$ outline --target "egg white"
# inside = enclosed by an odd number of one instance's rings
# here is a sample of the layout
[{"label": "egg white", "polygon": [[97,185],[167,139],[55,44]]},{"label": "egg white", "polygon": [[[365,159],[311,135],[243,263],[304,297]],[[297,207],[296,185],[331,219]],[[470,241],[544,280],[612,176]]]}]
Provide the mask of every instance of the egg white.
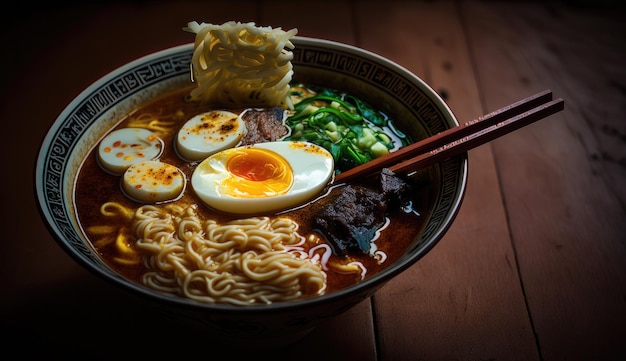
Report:
[{"label": "egg white", "polygon": [[147,129],[139,128],[123,128],[114,131],[105,136],[98,146],[98,160],[100,165],[109,172],[118,175],[123,173],[127,168],[136,163],[157,158],[161,153],[163,149],[163,141],[153,132]]},{"label": "egg white", "polygon": [[186,122],[177,133],[176,142],[176,149],[181,158],[190,161],[200,161],[213,154],[221,150],[236,146],[244,135],[246,130],[245,124],[241,116],[231,112],[222,110],[214,110],[208,112],[199,114],[193,117]]},{"label": "egg white", "polygon": [[136,163],[130,166],[124,173],[122,179],[122,188],[127,197],[139,202],[149,204],[167,201],[178,198],[184,191],[186,180],[181,170],[170,164],[154,160]]},{"label": "egg white", "polygon": [[[325,149],[312,143],[296,141],[278,141],[274,142],[261,143],[244,147],[228,149],[208,157],[199,164],[194,171],[191,178],[191,184],[194,191],[203,202],[210,207],[224,212],[236,214],[245,214],[264,213],[291,208],[307,202],[319,194],[330,180],[334,171],[334,161],[331,154]],[[283,157],[289,165],[293,174],[293,181],[290,187],[284,194],[265,196],[238,194],[230,194],[224,191],[221,186],[225,180],[231,177],[237,177],[227,170],[226,162],[228,158],[226,154],[242,148],[260,148],[272,151]]]}]

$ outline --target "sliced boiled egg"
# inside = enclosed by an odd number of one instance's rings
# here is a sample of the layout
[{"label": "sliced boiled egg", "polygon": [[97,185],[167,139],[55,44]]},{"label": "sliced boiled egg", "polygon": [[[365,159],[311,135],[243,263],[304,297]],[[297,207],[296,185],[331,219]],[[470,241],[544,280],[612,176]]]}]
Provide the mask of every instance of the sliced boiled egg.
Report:
[{"label": "sliced boiled egg", "polygon": [[191,161],[199,161],[221,150],[233,147],[237,145],[245,133],[246,128],[244,122],[240,116],[232,112],[220,110],[209,111],[195,116],[186,122],[178,132],[176,142],[176,148],[180,156],[186,160]]},{"label": "sliced boiled egg", "polygon": [[146,161],[132,164],[124,173],[122,179],[122,187],[126,195],[132,199],[144,203],[152,203],[161,202],[177,198],[183,192],[185,185],[185,178],[182,172],[175,166],[159,161]]},{"label": "sliced boiled egg", "polygon": [[99,145],[98,154],[98,158],[100,165],[110,172],[117,175],[121,174],[131,165],[143,161],[154,159],[160,155],[163,149],[163,141],[153,132],[147,129],[139,128],[124,128],[113,131],[102,139]]},{"label": "sliced boiled egg", "polygon": [[242,214],[263,213],[285,209],[305,203],[320,193],[332,176],[334,169],[334,162],[331,154],[325,149],[312,143],[295,141],[276,141],[223,150],[207,158],[197,166],[191,178],[191,184],[195,192],[202,201],[212,208],[229,213]]}]

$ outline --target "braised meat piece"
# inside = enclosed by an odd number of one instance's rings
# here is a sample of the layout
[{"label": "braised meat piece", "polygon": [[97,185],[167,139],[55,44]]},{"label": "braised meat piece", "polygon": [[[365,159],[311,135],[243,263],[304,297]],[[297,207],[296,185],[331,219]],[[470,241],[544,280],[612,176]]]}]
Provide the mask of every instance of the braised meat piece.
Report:
[{"label": "braised meat piece", "polygon": [[368,253],[371,247],[371,242],[377,230],[384,224],[386,214],[390,207],[396,207],[400,205],[403,198],[410,189],[409,184],[388,169],[383,169],[380,175],[378,189],[369,188],[365,186],[349,185],[344,186],[341,192],[332,202],[328,202],[319,212],[314,223],[315,228],[326,238],[336,255],[345,255],[352,252]]},{"label": "braised meat piece", "polygon": [[370,242],[373,238],[376,231],[383,224],[386,210],[386,204],[382,198],[381,194],[374,190],[361,186],[346,185],[336,199],[319,212],[315,221],[315,226],[325,237],[337,255],[344,255],[351,252],[368,252],[370,248]]},{"label": "braised meat piece", "polygon": [[245,123],[247,131],[242,140],[242,145],[248,145],[272,141],[275,141],[287,135],[289,129],[284,124],[285,113],[281,107],[274,107],[270,108],[255,108],[247,110],[242,117]]},{"label": "braised meat piece", "polygon": [[390,169],[385,168],[381,170],[380,177],[380,181],[379,186],[385,200],[393,207],[398,206],[407,191],[409,187],[406,181],[405,181],[396,175]]}]

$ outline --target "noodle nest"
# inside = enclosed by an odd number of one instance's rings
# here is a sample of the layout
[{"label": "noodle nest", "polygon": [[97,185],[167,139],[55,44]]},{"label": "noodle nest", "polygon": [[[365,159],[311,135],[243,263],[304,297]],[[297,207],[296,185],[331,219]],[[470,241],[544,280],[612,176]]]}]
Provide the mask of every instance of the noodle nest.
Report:
[{"label": "noodle nest", "polygon": [[306,257],[302,246],[306,240],[297,233],[297,224],[287,218],[255,217],[235,220],[221,225],[212,220],[200,221],[193,207],[185,208],[173,207],[173,212],[150,205],[146,205],[137,209],[132,225],[132,230],[137,239],[135,246],[143,255],[144,265],[148,270],[142,277],[142,282],[153,289],[182,296],[204,303],[226,303],[238,305],[263,304],[299,299],[303,296],[321,294],[326,286],[326,275],[318,262]]},{"label": "noodle nest", "polygon": [[297,29],[285,31],[280,28],[258,27],[253,23],[243,23],[231,21],[218,25],[203,23],[199,24],[195,21],[190,23],[183,29],[196,34],[192,59],[193,77],[198,86],[189,93],[190,100],[214,103],[225,105],[242,104],[274,106],[280,106],[284,108],[293,108],[288,94],[290,81],[293,75],[293,68],[291,62],[293,55],[290,50],[295,47],[290,39],[297,33]]}]

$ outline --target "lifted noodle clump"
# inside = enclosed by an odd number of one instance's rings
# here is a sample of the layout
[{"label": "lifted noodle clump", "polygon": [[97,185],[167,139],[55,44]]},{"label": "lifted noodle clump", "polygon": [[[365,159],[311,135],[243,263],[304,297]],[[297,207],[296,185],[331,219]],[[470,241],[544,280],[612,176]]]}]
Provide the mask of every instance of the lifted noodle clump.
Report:
[{"label": "lifted noodle clump", "polygon": [[285,32],[280,28],[258,27],[253,23],[243,23],[231,21],[218,25],[204,23],[200,24],[194,21],[189,23],[183,30],[196,33],[192,63],[194,80],[198,86],[192,90],[189,96],[191,100],[228,105],[247,105],[280,106],[284,108],[294,108],[288,96],[289,86],[293,73],[292,61],[293,55],[290,50],[295,47],[290,40],[297,32],[297,28]]}]

